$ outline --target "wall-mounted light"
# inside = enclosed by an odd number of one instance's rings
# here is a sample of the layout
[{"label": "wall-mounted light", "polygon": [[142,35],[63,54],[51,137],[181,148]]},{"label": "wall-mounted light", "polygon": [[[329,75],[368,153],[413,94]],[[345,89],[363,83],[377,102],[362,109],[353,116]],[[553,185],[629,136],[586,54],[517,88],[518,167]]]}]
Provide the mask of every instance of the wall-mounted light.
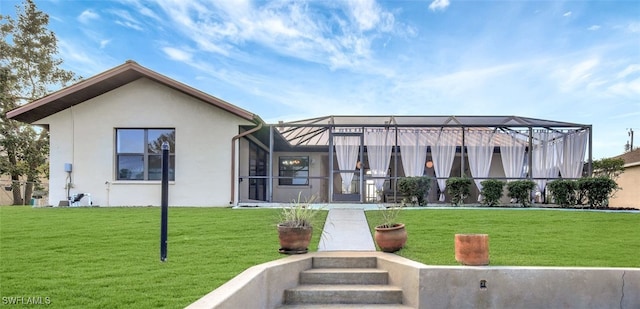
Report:
[{"label": "wall-mounted light", "polygon": [[426,167],[428,168],[432,168],[433,166],[433,162],[431,161],[427,161],[426,163]]}]

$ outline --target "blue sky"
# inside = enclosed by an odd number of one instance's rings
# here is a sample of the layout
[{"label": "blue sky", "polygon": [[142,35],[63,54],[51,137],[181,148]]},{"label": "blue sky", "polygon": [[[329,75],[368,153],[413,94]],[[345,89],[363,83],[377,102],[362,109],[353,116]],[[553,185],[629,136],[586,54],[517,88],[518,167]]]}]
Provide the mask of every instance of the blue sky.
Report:
[{"label": "blue sky", "polygon": [[[50,15],[49,29],[57,34],[63,67],[87,78],[131,59],[142,65],[255,113],[270,123],[331,115],[513,115],[588,124],[594,128],[594,158],[614,156],[623,153],[630,127],[636,132],[635,146],[640,146],[640,1],[458,1],[454,0],[404,1],[253,1],[241,0],[219,1],[182,0],[36,1],[38,8]],[[19,1],[1,0],[1,14],[15,14],[14,6]]]}]

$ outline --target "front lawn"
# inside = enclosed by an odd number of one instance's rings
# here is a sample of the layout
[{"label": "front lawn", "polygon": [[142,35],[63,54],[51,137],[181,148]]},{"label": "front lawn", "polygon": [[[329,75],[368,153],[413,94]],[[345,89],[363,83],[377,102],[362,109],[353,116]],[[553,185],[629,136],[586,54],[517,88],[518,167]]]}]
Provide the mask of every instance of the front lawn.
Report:
[{"label": "front lawn", "polygon": [[[397,254],[425,264],[446,265],[459,265],[455,260],[454,235],[470,233],[488,234],[490,241],[490,266],[576,266],[599,267],[640,267],[640,213],[577,211],[522,209],[448,209],[426,208],[417,210],[407,209],[401,211],[398,221],[405,223],[408,236],[407,245]],[[366,211],[371,230],[380,220],[380,213],[376,211]]]},{"label": "front lawn", "polygon": [[[9,300],[22,297],[23,304],[32,299],[52,302],[50,308],[182,308],[216,288],[251,266],[284,257],[278,253],[278,239],[275,225],[280,214],[278,209],[178,208],[169,208],[168,263],[159,261],[160,208],[41,208],[2,206],[0,212],[0,305],[7,305]],[[640,214],[529,210],[449,210],[428,208],[423,210],[402,210],[401,221],[407,224],[409,239],[406,247],[398,254],[426,264],[455,265],[453,243],[454,233],[486,233],[490,235],[491,265],[584,266],[640,267]],[[316,218],[314,236],[310,250],[315,252],[327,211]],[[369,223],[373,226],[379,213],[375,211],[366,211]]]},{"label": "front lawn", "polygon": [[[251,266],[280,258],[276,225],[279,213],[276,209],[235,210],[222,208],[169,208],[168,262],[160,263],[160,208],[40,208],[4,206],[0,208],[0,295],[5,305],[14,297],[24,304],[33,300],[50,301],[52,306],[58,308],[183,308]],[[314,234],[311,250],[316,251],[320,232]],[[327,212],[322,212],[316,228],[321,230]]]}]

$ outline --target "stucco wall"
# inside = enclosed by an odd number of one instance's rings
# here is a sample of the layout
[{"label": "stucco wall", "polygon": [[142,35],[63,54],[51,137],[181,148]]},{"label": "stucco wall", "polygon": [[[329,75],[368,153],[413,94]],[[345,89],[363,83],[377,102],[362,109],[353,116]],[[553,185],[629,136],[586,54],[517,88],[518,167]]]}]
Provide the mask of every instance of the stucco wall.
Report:
[{"label": "stucco wall", "polygon": [[631,207],[640,209],[640,190],[637,189],[640,188],[640,163],[636,165],[626,167],[624,172],[616,181],[622,189],[615,194],[615,197],[610,200],[610,207]]},{"label": "stucco wall", "polygon": [[173,206],[228,206],[230,201],[231,140],[238,132],[238,126],[252,124],[247,121],[220,109],[147,79],[141,79],[45,118],[38,123],[50,123],[51,152],[50,157],[50,204],[55,205],[66,198],[64,163],[73,163],[71,193],[91,193],[94,205],[107,206],[160,205],[160,183],[156,181],[117,181],[115,167],[115,128],[176,128],[176,176],[169,188],[169,204]]}]

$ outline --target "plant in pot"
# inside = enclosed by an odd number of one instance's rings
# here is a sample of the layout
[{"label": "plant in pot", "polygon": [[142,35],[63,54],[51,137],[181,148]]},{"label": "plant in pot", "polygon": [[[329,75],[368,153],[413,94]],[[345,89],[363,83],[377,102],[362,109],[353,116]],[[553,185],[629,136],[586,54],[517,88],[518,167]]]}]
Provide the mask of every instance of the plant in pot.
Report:
[{"label": "plant in pot", "polygon": [[384,252],[396,252],[403,248],[407,239],[407,234],[404,223],[397,222],[398,216],[401,210],[401,207],[396,205],[389,207],[384,207],[380,210],[382,219],[382,223],[375,227],[374,239],[379,248]]},{"label": "plant in pot", "polygon": [[313,230],[312,223],[313,218],[317,215],[318,209],[312,208],[310,204],[316,199],[313,197],[303,202],[301,199],[301,193],[298,194],[298,199],[293,201],[289,206],[283,208],[280,216],[280,220],[277,226],[279,237],[280,247],[279,252],[285,254],[300,254],[307,253]]}]

